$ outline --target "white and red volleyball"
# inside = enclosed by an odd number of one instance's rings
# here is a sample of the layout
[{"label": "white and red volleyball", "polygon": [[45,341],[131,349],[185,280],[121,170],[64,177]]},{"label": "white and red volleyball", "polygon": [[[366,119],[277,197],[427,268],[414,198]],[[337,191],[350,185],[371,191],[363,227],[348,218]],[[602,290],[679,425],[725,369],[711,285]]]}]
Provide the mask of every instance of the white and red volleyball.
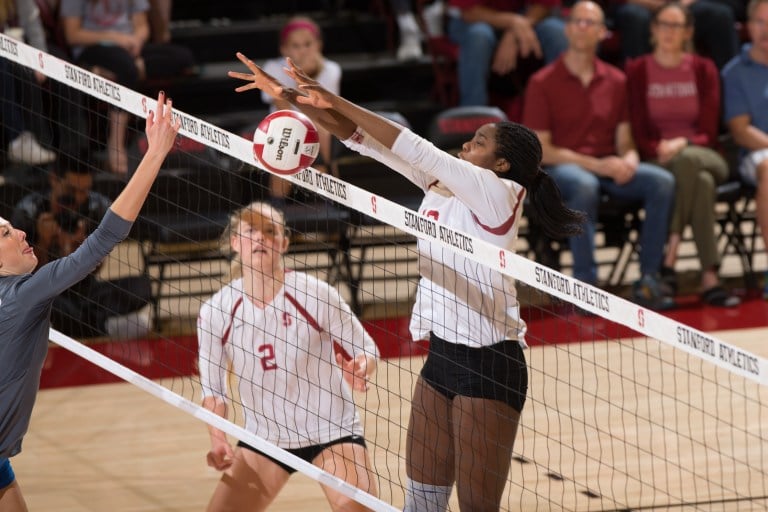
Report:
[{"label": "white and red volleyball", "polygon": [[257,161],[270,171],[284,175],[293,175],[312,165],[319,154],[319,138],[317,129],[310,119],[305,115],[299,112],[291,110],[278,110],[266,116],[259,124],[254,135],[253,144],[254,155]]}]

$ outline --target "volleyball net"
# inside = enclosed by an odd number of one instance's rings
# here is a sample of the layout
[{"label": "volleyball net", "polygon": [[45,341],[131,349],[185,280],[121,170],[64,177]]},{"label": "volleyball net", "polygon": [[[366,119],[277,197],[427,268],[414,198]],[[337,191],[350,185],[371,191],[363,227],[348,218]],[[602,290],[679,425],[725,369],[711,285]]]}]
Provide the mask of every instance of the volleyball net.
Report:
[{"label": "volleyball net", "polygon": [[[345,157],[358,173],[379,177],[366,188],[335,166],[336,176],[310,168],[289,179],[296,190],[283,209],[292,235],[285,266],[319,277],[334,286],[363,321],[383,356],[368,392],[352,395],[363,425],[379,493],[374,498],[244,429],[241,393],[259,389],[258,371],[230,377],[231,411],[226,421],[203,409],[194,326],[202,302],[228,283],[229,257],[221,250],[220,237],[233,210],[268,197],[267,173],[254,160],[250,138],[256,124],[230,129],[185,113],[195,105],[174,105],[182,126],[179,142],[170,155],[130,236],[99,270],[99,277],[119,288],[126,278],[143,278],[151,290],[138,314],[119,312],[122,330],[105,332],[105,325],[89,325],[96,337],[70,336],[52,330],[52,341],[178,408],[377,511],[402,507],[404,501],[406,433],[413,387],[423,363],[426,342],[411,340],[406,327],[418,280],[416,240],[421,237],[517,280],[522,315],[527,324],[529,387],[502,506],[503,510],[752,510],[768,508],[768,445],[764,425],[768,424],[768,362],[751,351],[675,321],[509,251],[457,231],[409,208],[406,186],[385,184],[395,173],[363,158]],[[133,169],[147,147],[142,127],[157,91],[136,92],[0,34],[3,115],[15,109],[39,143],[57,153],[51,164],[18,163],[4,140],[0,153],[3,163],[0,215],[12,220],[19,202],[30,194],[45,194],[57,162],[73,157],[97,167],[92,189],[114,200],[127,178],[106,171],[111,109],[120,109],[133,115],[127,127],[128,169]],[[151,321],[141,343],[115,342],[110,337],[141,333],[140,316]],[[78,289],[83,303],[101,303],[100,297]],[[199,450],[204,455],[210,445],[201,423]],[[285,340],[300,352],[302,339]],[[32,70],[48,77],[41,85]],[[73,323],[89,321],[72,315]],[[459,510],[454,495],[450,509]],[[520,253],[529,250],[521,239]],[[476,471],[486,470],[481,460]]]}]

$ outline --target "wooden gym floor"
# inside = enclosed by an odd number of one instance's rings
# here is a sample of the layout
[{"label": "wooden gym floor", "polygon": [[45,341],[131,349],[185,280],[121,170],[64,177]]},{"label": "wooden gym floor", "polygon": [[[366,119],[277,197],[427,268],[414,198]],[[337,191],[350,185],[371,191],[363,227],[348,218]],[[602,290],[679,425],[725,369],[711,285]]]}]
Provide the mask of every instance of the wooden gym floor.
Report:
[{"label": "wooden gym floor", "polygon": [[[22,454],[11,460],[31,511],[85,512],[96,511],[203,511],[220,475],[204,463],[209,444],[205,423],[126,383],[41,390]],[[631,463],[619,459],[633,457],[620,437],[626,434],[627,440],[652,438],[658,448],[682,444],[672,428],[662,440],[647,422],[628,423],[625,416],[610,407],[617,390],[615,385],[601,385],[585,394],[574,393],[569,382],[583,382],[584,374],[593,374],[596,383],[608,384],[611,368],[630,355],[629,366],[643,366],[639,379],[650,383],[662,380],[675,388],[668,391],[706,409],[719,400],[703,400],[701,379],[664,379],[663,367],[641,351],[623,350],[629,341],[531,347],[527,354],[531,375],[529,395],[515,452],[528,465],[513,461],[504,509],[539,510],[619,510],[622,504],[599,494],[620,486],[628,502],[648,506],[650,510],[668,510],[669,499],[633,478],[624,478],[607,469]],[[402,506],[403,449],[413,377],[422,365],[421,357],[384,360],[368,395],[358,397],[377,472],[382,499],[397,506]],[[754,480],[756,475],[719,475],[728,470],[715,463],[707,472],[709,479],[730,478],[747,483],[745,493],[762,499],[719,502],[716,494],[703,503],[673,510],[768,510],[764,482]],[[270,510],[328,510],[318,483],[299,473],[293,476]],[[768,389],[749,384],[743,386],[759,408],[747,414],[736,399],[726,411],[735,419],[752,417],[764,445],[742,446],[739,436],[728,449],[738,452],[766,453],[765,436],[760,434],[760,425],[768,425]],[[576,417],[593,415],[618,435],[599,444],[601,465],[586,467],[578,463],[579,455],[596,448],[589,435],[572,428]],[[743,329],[714,333],[722,339],[768,358],[768,329]],[[622,409],[654,414],[652,400],[641,395],[644,383],[620,397]],[[187,379],[163,380],[162,384],[189,398],[196,396],[194,383]],[[697,502],[701,482],[680,480],[676,485],[692,504]],[[656,459],[644,467],[633,466],[639,475],[666,472]],[[726,385],[731,379],[704,363],[699,371]],[[662,358],[672,357],[670,347],[659,345],[658,352]],[[718,422],[718,437],[729,436]],[[682,460],[686,447],[677,446]],[[690,390],[680,386],[680,382],[690,382]],[[726,386],[716,393],[729,393]]]}]

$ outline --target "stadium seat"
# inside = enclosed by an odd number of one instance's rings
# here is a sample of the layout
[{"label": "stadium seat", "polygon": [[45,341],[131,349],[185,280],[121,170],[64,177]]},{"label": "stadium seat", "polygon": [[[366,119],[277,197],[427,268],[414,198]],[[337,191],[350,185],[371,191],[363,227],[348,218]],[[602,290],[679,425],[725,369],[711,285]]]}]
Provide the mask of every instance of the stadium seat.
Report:
[{"label": "stadium seat", "polygon": [[[733,139],[732,135],[726,132],[719,137],[719,145],[730,169],[730,179],[716,188],[716,200],[720,208],[716,209],[716,221],[719,227],[718,242],[722,249],[721,254],[722,259],[731,254],[738,255],[744,278],[744,286],[749,289],[757,287],[757,278],[754,271],[753,265],[757,239],[759,230],[757,223],[754,201],[755,193],[755,188],[742,182],[738,169],[740,158],[740,149]],[[721,245],[723,238],[725,242]]]},{"label": "stadium seat", "polygon": [[500,108],[492,106],[467,106],[465,107],[452,107],[439,112],[432,120],[428,129],[427,138],[439,148],[455,154],[463,144],[471,139],[478,128],[486,124],[499,122],[508,120],[506,115]]},{"label": "stadium seat", "polygon": [[196,169],[184,167],[161,170],[131,234],[142,244],[143,272],[153,280],[153,303],[155,318],[159,318],[159,301],[163,298],[188,297],[191,293],[186,289],[180,290],[168,289],[172,281],[200,278],[215,278],[221,276],[220,272],[201,271],[189,265],[182,266],[196,275],[170,275],[167,271],[174,264],[200,262],[223,259],[217,242],[227,224],[229,213],[237,206],[233,201],[229,174],[208,169]]}]

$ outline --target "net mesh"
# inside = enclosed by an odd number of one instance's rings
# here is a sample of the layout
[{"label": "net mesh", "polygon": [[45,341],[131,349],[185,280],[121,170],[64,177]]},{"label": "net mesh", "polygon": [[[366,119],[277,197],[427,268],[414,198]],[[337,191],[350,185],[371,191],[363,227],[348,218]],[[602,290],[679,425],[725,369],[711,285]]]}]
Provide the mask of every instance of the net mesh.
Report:
[{"label": "net mesh", "polygon": [[[589,287],[576,294],[580,282],[475,239],[474,259],[518,278],[519,298],[528,330],[530,384],[501,508],[505,510],[763,510],[768,508],[767,444],[764,425],[768,424],[765,360],[748,351]],[[101,282],[137,277],[150,286],[148,296],[131,289],[140,306],[130,311],[109,310],[110,332],[99,316],[73,319],[94,331],[91,336],[74,336],[108,358],[100,365],[117,374],[120,367],[131,369],[120,377],[164,396],[184,397],[169,401],[208,422],[215,421],[198,410],[202,399],[194,322],[203,302],[226,284],[230,260],[221,250],[220,238],[231,212],[254,201],[268,199],[266,173],[254,165],[250,149],[251,125],[232,132],[180,112],[182,136],[166,163],[130,236],[97,271]],[[406,432],[414,386],[424,361],[427,343],[410,339],[408,320],[418,280],[416,233],[402,222],[404,209],[414,198],[407,184],[380,179],[394,174],[367,160],[344,154],[336,160],[334,179],[310,169],[296,176],[292,197],[282,205],[292,238],[285,265],[331,283],[361,319],[383,355],[368,392],[353,395],[363,425],[381,502],[350,493],[376,510],[404,505]],[[0,156],[4,162],[0,216],[11,220],[18,202],[29,194],[45,194],[54,164],[21,162],[11,153],[8,116],[19,115],[41,146],[63,156],[85,160],[94,167],[93,190],[114,200],[128,177],[106,172],[110,109],[130,111],[127,141],[129,169],[133,169],[146,149],[142,119],[154,93],[101,85],[98,77],[2,36],[2,111],[6,128]],[[267,450],[269,454],[322,482],[330,482],[324,472],[313,473],[290,456],[241,429],[244,421],[240,393],[255,391],[247,373],[230,377],[229,434]],[[101,298],[80,289],[83,309],[105,305]],[[29,71],[33,67],[50,78],[40,87]],[[208,439],[201,423],[200,452],[208,451]],[[112,282],[111,289],[125,290],[124,282]],[[459,510],[455,492],[449,509]],[[376,176],[380,182],[364,181],[361,176]],[[519,252],[530,250],[522,239]]]}]

